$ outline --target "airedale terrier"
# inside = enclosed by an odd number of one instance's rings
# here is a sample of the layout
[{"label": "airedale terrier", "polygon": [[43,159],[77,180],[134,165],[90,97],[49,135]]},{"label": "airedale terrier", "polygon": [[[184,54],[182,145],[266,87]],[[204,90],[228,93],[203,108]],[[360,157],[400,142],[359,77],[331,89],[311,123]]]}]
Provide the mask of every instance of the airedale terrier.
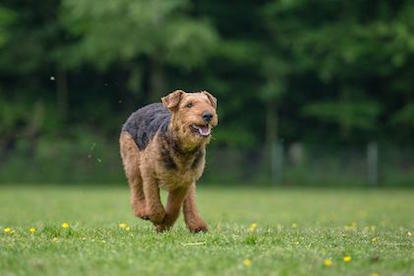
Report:
[{"label": "airedale terrier", "polygon": [[[191,232],[208,231],[207,225],[200,216],[196,204],[196,182],[202,175],[205,165],[205,149],[211,138],[211,130],[218,124],[218,117],[216,112],[217,102],[216,98],[206,91],[195,93],[186,93],[181,90],[177,90],[162,98],[162,103],[156,103],[140,108],[129,117],[123,126],[120,138],[120,151],[126,176],[130,187],[132,208],[135,215],[143,219],[149,219],[156,227],[157,231],[162,231],[170,229],[178,217],[182,204],[185,222]],[[160,199],[160,188],[166,189],[169,193],[165,210]]]}]

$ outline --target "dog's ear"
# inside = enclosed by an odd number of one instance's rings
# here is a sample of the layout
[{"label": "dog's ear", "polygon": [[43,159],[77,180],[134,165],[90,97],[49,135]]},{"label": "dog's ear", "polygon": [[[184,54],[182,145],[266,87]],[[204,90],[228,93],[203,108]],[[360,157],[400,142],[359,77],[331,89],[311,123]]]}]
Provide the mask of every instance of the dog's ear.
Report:
[{"label": "dog's ear", "polygon": [[179,104],[185,93],[184,91],[180,90],[175,90],[166,96],[161,98],[163,105],[165,106],[172,111],[176,110],[177,109]]},{"label": "dog's ear", "polygon": [[216,110],[217,106],[217,100],[213,95],[206,91],[201,92],[206,95],[211,103],[211,104]]}]

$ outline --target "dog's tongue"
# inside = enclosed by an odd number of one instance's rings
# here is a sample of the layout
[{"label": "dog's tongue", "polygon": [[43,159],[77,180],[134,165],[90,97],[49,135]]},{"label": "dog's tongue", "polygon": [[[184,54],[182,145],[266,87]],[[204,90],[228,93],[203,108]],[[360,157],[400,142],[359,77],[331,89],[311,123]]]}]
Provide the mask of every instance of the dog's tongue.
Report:
[{"label": "dog's tongue", "polygon": [[199,126],[198,128],[200,135],[204,136],[208,136],[210,133],[210,128],[207,126]]}]

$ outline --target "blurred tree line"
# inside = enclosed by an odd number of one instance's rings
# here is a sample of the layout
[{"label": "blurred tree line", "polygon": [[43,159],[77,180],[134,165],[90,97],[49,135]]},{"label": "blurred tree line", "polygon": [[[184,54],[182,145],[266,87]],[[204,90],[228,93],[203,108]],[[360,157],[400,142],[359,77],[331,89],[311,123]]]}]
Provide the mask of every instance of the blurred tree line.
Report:
[{"label": "blurred tree line", "polygon": [[188,91],[209,90],[219,99],[220,125],[215,134],[215,145],[248,148],[278,140],[290,143],[295,141],[360,145],[375,140],[412,145],[414,119],[414,2],[409,0],[333,1],[282,0],[278,1],[158,0],[147,1],[109,0],[92,1],[78,0],[60,0],[24,1],[3,0],[0,4],[0,167],[16,151],[24,152],[28,159],[40,154],[51,155],[49,145],[63,145],[54,154],[59,155],[63,148],[72,149],[70,144],[95,150],[90,142],[114,144],[122,123],[130,113],[140,106],[155,101],[168,92],[178,88]]}]

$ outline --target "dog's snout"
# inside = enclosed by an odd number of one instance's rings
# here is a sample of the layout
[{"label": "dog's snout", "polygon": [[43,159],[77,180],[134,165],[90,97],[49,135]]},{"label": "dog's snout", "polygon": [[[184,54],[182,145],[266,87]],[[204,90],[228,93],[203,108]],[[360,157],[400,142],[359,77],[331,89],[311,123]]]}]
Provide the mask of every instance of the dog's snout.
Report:
[{"label": "dog's snout", "polygon": [[213,114],[209,112],[203,112],[202,116],[203,120],[207,123],[209,123],[213,117]]}]

